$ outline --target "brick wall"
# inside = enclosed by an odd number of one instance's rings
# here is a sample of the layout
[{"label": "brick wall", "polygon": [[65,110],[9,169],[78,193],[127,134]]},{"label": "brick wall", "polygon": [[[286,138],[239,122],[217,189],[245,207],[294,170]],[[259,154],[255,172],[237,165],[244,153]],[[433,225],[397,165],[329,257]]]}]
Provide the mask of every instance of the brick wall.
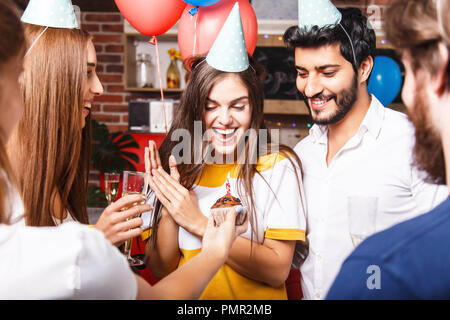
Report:
[{"label": "brick wall", "polygon": [[[92,35],[97,55],[97,73],[103,86],[104,92],[102,96],[96,97],[91,110],[93,119],[105,124],[111,132],[121,131],[126,132],[128,128],[128,102],[133,99],[142,98],[150,98],[159,97],[159,93],[144,93],[138,94],[125,91],[124,58],[123,16],[119,13],[103,12],[86,12],[81,14],[81,27]],[[99,171],[91,169],[90,174],[89,183],[95,185],[99,185]]]},{"label": "brick wall", "polygon": [[95,102],[92,106],[92,118],[100,122],[107,124],[111,131],[126,131],[128,124],[128,108],[127,97],[130,95],[124,91],[124,57],[123,34],[123,16],[119,13],[109,13],[87,12],[82,14],[82,28],[89,32],[93,35],[98,61],[97,72],[104,88],[104,94],[96,98]]},{"label": "brick wall", "polygon": [[[84,12],[81,16],[81,27],[92,35],[97,54],[97,72],[104,89],[104,93],[101,97],[96,97],[91,110],[93,119],[106,124],[111,131],[126,131],[128,127],[128,109],[127,98],[128,94],[124,89],[124,63],[123,28],[123,16],[119,13]],[[89,183],[95,185],[99,185],[99,171],[91,169],[90,174]]]}]

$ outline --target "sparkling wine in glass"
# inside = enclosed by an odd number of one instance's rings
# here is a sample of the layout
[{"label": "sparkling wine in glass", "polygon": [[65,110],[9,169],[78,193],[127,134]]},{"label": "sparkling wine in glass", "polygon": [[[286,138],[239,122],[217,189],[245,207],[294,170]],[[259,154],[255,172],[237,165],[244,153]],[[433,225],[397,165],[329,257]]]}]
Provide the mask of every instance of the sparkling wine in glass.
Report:
[{"label": "sparkling wine in glass", "polygon": [[[145,196],[147,192],[147,189],[149,180],[149,176],[147,173],[139,172],[128,171],[124,171],[123,176],[123,185],[122,196],[138,194]],[[145,264],[142,260],[132,257],[131,254],[132,239],[128,239],[125,243],[124,248],[124,254],[127,258],[128,262],[130,266],[139,266]],[[134,206],[145,203],[145,200],[131,204]],[[141,215],[138,214],[131,218],[139,217]],[[123,208],[123,210],[127,210],[129,208]]]},{"label": "sparkling wine in glass", "polygon": [[348,199],[348,209],[349,231],[352,242],[355,247],[359,245],[365,238],[375,233],[376,216],[378,207],[378,198],[369,196],[349,196]]},{"label": "sparkling wine in glass", "polygon": [[105,185],[105,192],[106,198],[108,202],[108,205],[111,205],[114,201],[117,195],[119,187],[120,179],[120,175],[121,174],[112,172],[110,173],[105,173],[105,179],[104,177]]}]

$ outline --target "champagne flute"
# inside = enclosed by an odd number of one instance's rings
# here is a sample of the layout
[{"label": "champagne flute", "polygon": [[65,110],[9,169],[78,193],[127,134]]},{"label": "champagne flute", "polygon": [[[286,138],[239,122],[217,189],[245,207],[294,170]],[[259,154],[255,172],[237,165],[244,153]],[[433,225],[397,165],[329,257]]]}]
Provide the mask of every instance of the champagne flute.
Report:
[{"label": "champagne flute", "polygon": [[362,196],[348,196],[348,211],[349,227],[349,231],[351,238],[354,247],[358,246],[365,238],[375,233],[376,216],[378,207],[378,197]]},{"label": "champagne flute", "polygon": [[[123,171],[123,185],[122,196],[138,194],[145,196],[147,192],[149,177],[148,173],[128,171]],[[131,248],[133,239],[129,239],[125,242],[124,249],[124,254],[127,258],[128,262],[130,266],[140,266],[144,264],[142,260],[135,258],[131,257]],[[141,202],[137,202],[132,205],[133,206],[140,204],[145,204],[145,199]],[[131,218],[135,218],[141,216],[139,214]],[[121,210],[126,210],[129,208],[124,208]]]},{"label": "champagne flute", "polygon": [[105,189],[105,193],[107,201],[108,201],[108,205],[111,205],[114,201],[117,195],[119,187],[120,179],[120,174],[115,172],[109,172],[104,174]]}]

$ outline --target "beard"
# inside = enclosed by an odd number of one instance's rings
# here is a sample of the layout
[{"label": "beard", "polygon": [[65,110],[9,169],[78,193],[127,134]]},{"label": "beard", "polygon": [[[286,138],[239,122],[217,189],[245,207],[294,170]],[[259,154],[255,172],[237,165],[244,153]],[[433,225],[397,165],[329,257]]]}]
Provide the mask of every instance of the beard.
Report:
[{"label": "beard", "polygon": [[415,128],[415,133],[416,141],[413,149],[414,165],[420,170],[425,171],[428,175],[425,181],[437,184],[446,184],[445,161],[443,149],[440,136],[433,128],[432,122],[429,116],[429,110],[426,97],[424,90],[420,88],[416,88],[417,95],[414,100],[411,110],[408,110],[408,116],[412,122]]},{"label": "beard", "polygon": [[[307,97],[302,93],[304,99],[314,123],[321,125],[329,125],[334,124],[342,120],[347,114],[351,109],[355,103],[357,99],[358,88],[357,77],[355,73],[350,88],[346,88],[337,94],[333,94],[329,95],[318,94],[312,97]],[[314,99],[327,100],[332,99],[335,101],[337,108],[333,114],[326,118],[322,119],[318,118],[321,112],[319,112],[314,115],[310,105],[308,99]]]}]

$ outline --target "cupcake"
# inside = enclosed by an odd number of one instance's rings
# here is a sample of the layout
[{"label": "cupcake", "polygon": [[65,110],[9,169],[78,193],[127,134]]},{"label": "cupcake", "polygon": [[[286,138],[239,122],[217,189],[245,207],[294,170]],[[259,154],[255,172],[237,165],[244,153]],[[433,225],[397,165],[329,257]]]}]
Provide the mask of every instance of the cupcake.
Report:
[{"label": "cupcake", "polygon": [[210,212],[213,217],[216,224],[219,225],[225,220],[226,213],[232,208],[236,207],[241,206],[242,210],[237,214],[236,219],[236,225],[241,225],[244,223],[246,216],[246,211],[242,204],[240,199],[233,196],[229,194],[227,194],[219,199],[210,207]]}]

